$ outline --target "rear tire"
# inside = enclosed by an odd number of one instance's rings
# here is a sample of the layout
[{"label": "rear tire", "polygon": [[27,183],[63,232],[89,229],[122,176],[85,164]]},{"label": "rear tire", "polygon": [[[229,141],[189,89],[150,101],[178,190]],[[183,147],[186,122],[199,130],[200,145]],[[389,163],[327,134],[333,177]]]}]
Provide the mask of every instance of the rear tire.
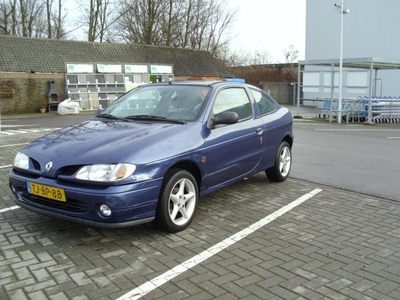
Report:
[{"label": "rear tire", "polygon": [[276,155],[275,164],[274,166],[266,170],[266,175],[269,180],[276,182],[282,182],[286,180],[289,175],[291,167],[292,161],[291,147],[287,141],[283,141],[280,146]]},{"label": "rear tire", "polygon": [[175,233],[183,230],[189,226],[195,215],[199,196],[197,183],[192,174],[185,170],[179,169],[172,169],[165,177],[158,202],[156,216],[156,223],[160,229],[171,233]]}]

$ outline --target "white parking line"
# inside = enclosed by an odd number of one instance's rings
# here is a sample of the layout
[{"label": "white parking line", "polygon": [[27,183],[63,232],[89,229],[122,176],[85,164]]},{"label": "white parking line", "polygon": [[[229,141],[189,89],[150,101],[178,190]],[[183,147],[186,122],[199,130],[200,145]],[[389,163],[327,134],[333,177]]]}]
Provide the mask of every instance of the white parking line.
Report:
[{"label": "white parking line", "polygon": [[[40,125],[38,124],[21,125],[6,125],[2,124],[2,128],[6,128],[21,127],[30,127]],[[15,121],[17,121],[16,119]]]},{"label": "white parking line", "polygon": [[16,144],[12,144],[4,145],[0,145],[0,147],[10,147],[14,146],[25,145],[29,143],[18,143]]},{"label": "white parking line", "polygon": [[5,166],[0,166],[0,170],[1,169],[12,167],[12,165],[3,165]]},{"label": "white parking line", "polygon": [[13,206],[8,208],[2,209],[0,209],[0,213],[2,213],[13,210],[20,208],[19,206]]},{"label": "white parking line", "polygon": [[323,190],[319,189],[314,189],[314,190],[302,196],[296,200],[278,210],[257,222],[217,244],[188,260],[152,280],[145,283],[117,299],[118,300],[138,299],[179,275],[192,268],[221,251],[239,241],[255,231],[276,219],[317,194]]},{"label": "white parking line", "polygon": [[400,130],[394,129],[384,129],[366,128],[332,128],[324,129],[320,128],[322,129],[313,129],[316,131],[362,131],[387,132],[396,132],[400,131]]},{"label": "white parking line", "polygon": [[16,133],[4,131],[0,131],[0,134],[3,135],[7,135],[8,136],[13,135]]},{"label": "white parking line", "polygon": [[19,130],[8,130],[3,133],[8,134],[24,133],[27,133],[27,131]]},{"label": "white parking line", "polygon": [[21,134],[36,133],[44,133],[61,129],[62,128],[39,128],[37,129],[26,129],[10,130],[0,131],[0,136],[3,135],[9,136],[17,134]]}]

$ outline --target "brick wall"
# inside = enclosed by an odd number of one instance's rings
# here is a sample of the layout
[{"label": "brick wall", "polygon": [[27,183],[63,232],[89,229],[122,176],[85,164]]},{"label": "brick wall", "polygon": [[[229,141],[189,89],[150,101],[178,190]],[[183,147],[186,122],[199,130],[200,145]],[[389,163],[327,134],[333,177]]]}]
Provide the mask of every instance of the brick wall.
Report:
[{"label": "brick wall", "polygon": [[56,88],[59,95],[59,101],[62,101],[66,99],[65,94],[65,74],[42,74],[30,73],[32,74],[24,73],[0,73],[0,108],[2,114],[14,114],[39,112],[39,103],[41,99],[46,98],[47,100],[47,94],[49,90],[49,81],[54,80],[56,84]]}]

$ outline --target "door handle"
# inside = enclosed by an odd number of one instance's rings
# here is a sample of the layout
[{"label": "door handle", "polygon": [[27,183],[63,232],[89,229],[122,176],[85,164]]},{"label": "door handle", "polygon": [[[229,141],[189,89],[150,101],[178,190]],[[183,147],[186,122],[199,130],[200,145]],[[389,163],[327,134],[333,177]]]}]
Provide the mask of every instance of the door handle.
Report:
[{"label": "door handle", "polygon": [[262,134],[264,129],[259,127],[259,128],[256,129],[256,133],[260,135]]}]

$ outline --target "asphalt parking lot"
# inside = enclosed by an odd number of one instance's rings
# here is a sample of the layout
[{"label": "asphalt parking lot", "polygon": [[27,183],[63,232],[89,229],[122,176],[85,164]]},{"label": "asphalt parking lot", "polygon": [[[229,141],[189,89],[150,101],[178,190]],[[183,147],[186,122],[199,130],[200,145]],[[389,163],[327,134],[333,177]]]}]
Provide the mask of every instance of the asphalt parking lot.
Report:
[{"label": "asphalt parking lot", "polygon": [[400,299],[400,202],[292,178],[282,183],[271,183],[260,173],[201,199],[197,215],[189,228],[177,234],[167,234],[157,230],[150,224],[124,229],[99,229],[66,222],[39,215],[15,206],[8,185],[8,174],[14,156],[23,145],[46,133],[44,129],[40,131],[0,136],[0,299],[222,299]]}]

